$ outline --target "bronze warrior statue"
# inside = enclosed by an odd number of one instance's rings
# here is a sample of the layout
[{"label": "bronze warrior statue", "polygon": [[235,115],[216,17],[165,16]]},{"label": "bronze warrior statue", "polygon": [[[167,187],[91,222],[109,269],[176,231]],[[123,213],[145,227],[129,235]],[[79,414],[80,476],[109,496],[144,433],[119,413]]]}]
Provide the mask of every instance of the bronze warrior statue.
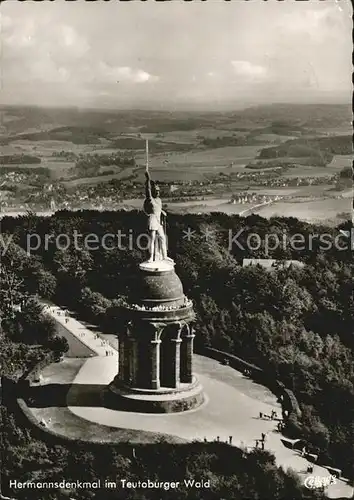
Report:
[{"label": "bronze warrior statue", "polygon": [[150,253],[149,262],[165,260],[172,261],[167,255],[167,244],[166,237],[162,223],[162,217],[166,217],[166,213],[162,209],[162,201],[160,197],[160,193],[159,186],[151,180],[148,168],[146,168],[145,174],[146,178],[146,182],[145,186],[146,190],[146,197],[144,203],[144,211],[148,217],[148,227],[150,238],[150,247],[149,249]]}]

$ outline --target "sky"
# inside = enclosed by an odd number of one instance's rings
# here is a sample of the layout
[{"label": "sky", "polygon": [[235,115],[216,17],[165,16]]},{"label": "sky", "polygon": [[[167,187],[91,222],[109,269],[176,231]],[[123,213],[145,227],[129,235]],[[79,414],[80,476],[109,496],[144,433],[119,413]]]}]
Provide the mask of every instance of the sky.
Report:
[{"label": "sky", "polygon": [[56,0],[52,2],[23,2],[8,0],[1,3],[1,80],[0,103],[51,106],[72,106],[97,108],[216,109],[240,108],[250,104],[268,104],[276,102],[351,102],[352,9],[350,0],[311,0],[304,2],[287,1],[237,0],[206,0],[157,2],[153,0],[124,2],[117,0],[91,2]]}]

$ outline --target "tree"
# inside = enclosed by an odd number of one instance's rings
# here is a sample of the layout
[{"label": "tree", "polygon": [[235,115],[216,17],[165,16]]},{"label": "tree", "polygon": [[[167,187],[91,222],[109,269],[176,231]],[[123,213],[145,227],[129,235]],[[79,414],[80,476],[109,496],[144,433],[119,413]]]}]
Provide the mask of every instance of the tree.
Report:
[{"label": "tree", "polygon": [[24,285],[24,281],[16,276],[16,274],[10,269],[3,265],[0,268],[0,280],[1,284],[0,293],[0,301],[1,305],[2,319],[14,316],[15,306],[18,306],[23,300],[25,296]]},{"label": "tree", "polygon": [[36,288],[36,292],[40,297],[48,299],[52,299],[56,291],[57,281],[51,272],[41,269],[34,273],[33,274],[32,279],[35,284]]}]

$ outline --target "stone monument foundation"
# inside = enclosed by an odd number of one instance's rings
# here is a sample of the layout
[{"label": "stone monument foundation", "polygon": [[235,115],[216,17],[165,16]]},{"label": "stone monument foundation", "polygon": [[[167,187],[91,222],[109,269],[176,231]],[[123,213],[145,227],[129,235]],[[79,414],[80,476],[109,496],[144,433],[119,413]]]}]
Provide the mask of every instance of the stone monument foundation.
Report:
[{"label": "stone monument foundation", "polygon": [[193,347],[194,331],[191,325],[194,319],[193,304],[184,294],[182,284],[174,269],[174,263],[170,260],[141,263],[132,284],[130,296],[122,312],[126,320],[126,329],[119,334],[119,365],[118,374],[109,386],[105,396],[105,404],[111,408],[135,412],[154,413],[179,412],[196,408],[204,402],[203,389],[193,372]]}]

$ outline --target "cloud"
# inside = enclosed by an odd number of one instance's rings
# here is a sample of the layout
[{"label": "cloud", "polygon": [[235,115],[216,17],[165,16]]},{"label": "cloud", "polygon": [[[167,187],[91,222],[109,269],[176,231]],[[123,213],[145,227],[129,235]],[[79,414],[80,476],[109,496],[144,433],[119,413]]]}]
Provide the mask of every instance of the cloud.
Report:
[{"label": "cloud", "polygon": [[2,15],[1,20],[2,43],[13,50],[26,48],[34,45],[35,42],[36,28],[34,21],[30,19],[24,21],[19,23],[14,22],[12,19]]},{"label": "cloud", "polygon": [[108,83],[118,81],[123,83],[127,82],[134,83],[139,83],[154,82],[159,79],[157,76],[149,74],[149,73],[141,69],[135,69],[128,66],[120,67],[113,67],[104,62],[100,62],[98,69],[98,78],[101,78],[104,82]]},{"label": "cloud", "polygon": [[284,16],[283,20],[286,25],[287,29],[294,32],[311,32],[312,30],[316,30],[326,25],[331,19],[334,24],[336,20],[337,8],[333,9],[333,5],[319,10],[310,10],[303,12],[292,13],[291,16],[288,14]]},{"label": "cloud", "polygon": [[[215,100],[222,102],[247,102],[257,94],[266,103],[273,99],[292,100],[302,99],[308,91],[322,100],[322,92],[327,91],[339,96],[344,92],[351,92],[351,4],[341,0],[340,5],[324,2],[287,2],[252,6],[252,2],[234,2],[235,15],[230,15],[230,10],[225,2],[191,3],[202,21],[196,25],[180,3],[170,3],[176,14],[167,19],[164,7],[154,1],[148,14],[140,2],[127,6],[114,2],[94,2],[89,9],[81,2],[42,2],[41,8],[34,7],[36,2],[5,2],[1,4],[2,88],[11,97],[26,103],[45,101],[56,105],[60,95],[63,102],[100,104],[100,95],[105,105],[119,105],[131,102],[135,104],[148,102],[187,106],[195,100],[205,101],[206,105]],[[180,29],[182,25],[186,27],[182,34]]]},{"label": "cloud", "polygon": [[[31,57],[36,60],[44,54],[49,53],[54,57],[58,56],[62,58],[73,58],[82,57],[89,52],[90,46],[86,38],[70,25],[58,23],[54,25],[49,24],[46,19],[42,19],[38,20],[34,17],[24,18],[11,18],[4,15],[0,17],[2,42],[6,48],[7,52],[17,52],[24,49],[31,50]],[[28,59],[27,53],[24,58]]]},{"label": "cloud", "polygon": [[258,78],[264,79],[267,75],[267,70],[264,66],[256,65],[248,61],[239,60],[230,61],[235,73],[239,76],[241,76],[252,79],[254,78]]},{"label": "cloud", "polygon": [[336,39],[340,40],[341,36],[345,32],[348,27],[348,19],[345,12],[337,5],[332,4],[326,7],[322,6],[321,10],[309,10],[302,12],[295,12],[291,14],[285,14],[282,19],[282,22],[276,24],[275,28],[281,36],[288,40],[288,43],[294,43],[299,44],[300,37],[302,37],[302,46],[318,44],[321,45],[325,42],[330,43],[331,40]]},{"label": "cloud", "polygon": [[66,25],[64,25],[59,28],[59,40],[61,40],[61,46],[69,50],[72,56],[81,57],[88,53],[90,47],[86,39],[82,36],[77,33],[73,27]]},{"label": "cloud", "polygon": [[68,82],[72,83],[76,80],[82,79],[82,70],[90,48],[86,38],[71,26],[59,23],[52,27],[45,19],[37,20],[33,18],[14,18],[4,23],[2,18],[2,40],[4,48],[3,53],[3,83],[9,86],[11,81],[22,83],[26,81],[32,81],[38,84],[62,84]]},{"label": "cloud", "polygon": [[40,81],[44,83],[63,83],[67,82],[70,78],[70,72],[65,68],[57,65],[48,57],[47,59],[43,59],[35,62],[31,65],[31,74],[32,78],[36,81]]},{"label": "cloud", "polygon": [[13,24],[13,22],[12,18],[6,15],[4,15],[1,11],[0,14],[0,22],[1,30],[7,29],[10,28]]},{"label": "cloud", "polygon": [[151,75],[148,73],[142,70],[138,70],[135,75],[134,78],[135,82],[138,83],[142,83],[150,81],[150,82],[159,80],[158,79],[158,77]]}]

